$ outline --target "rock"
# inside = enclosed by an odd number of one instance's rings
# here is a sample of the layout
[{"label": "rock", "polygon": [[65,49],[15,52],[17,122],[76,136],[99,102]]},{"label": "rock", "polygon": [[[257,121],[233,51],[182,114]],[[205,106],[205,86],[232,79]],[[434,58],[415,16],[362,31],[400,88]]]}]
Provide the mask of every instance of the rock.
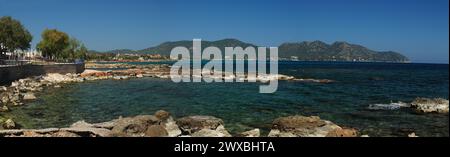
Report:
[{"label": "rock", "polygon": [[51,135],[51,137],[81,137],[81,136],[75,133],[70,132],[66,131],[59,131]]},{"label": "rock", "polygon": [[114,76],[113,79],[116,80],[125,80],[130,78],[127,76]]},{"label": "rock", "polygon": [[83,120],[82,121],[78,121],[74,123],[69,127],[71,128],[89,128],[94,127],[92,124],[88,123]]},{"label": "rock", "polygon": [[64,75],[57,73],[51,73],[44,75],[42,81],[47,81],[52,83],[56,83],[71,82],[72,80],[72,78],[70,76]]},{"label": "rock", "polygon": [[368,135],[362,135],[359,137],[371,137]]},{"label": "rock", "polygon": [[23,99],[24,100],[33,100],[37,99],[35,95],[33,94],[35,93],[28,92],[24,94]]},{"label": "rock", "polygon": [[70,126],[70,128],[64,128],[60,129],[60,133],[62,134],[55,136],[58,137],[64,137],[64,135],[70,135],[67,137],[75,137],[77,136],[72,136],[72,134],[76,134],[78,136],[80,135],[92,137],[108,137],[112,135],[112,134],[111,130],[100,127],[99,127],[96,125],[88,123],[84,121],[78,121]]},{"label": "rock", "polygon": [[408,134],[408,137],[418,137],[420,136],[415,136],[417,135],[413,132],[414,133]]},{"label": "rock", "polygon": [[113,136],[126,136],[137,137],[144,136],[147,129],[149,125],[159,124],[160,120],[154,116],[150,115],[143,115],[134,117],[126,118],[122,118],[117,120],[114,127],[112,128],[112,132]]},{"label": "rock", "polygon": [[9,103],[9,97],[6,92],[4,93],[0,93],[0,102],[5,105]]},{"label": "rock", "polygon": [[170,113],[166,111],[162,110],[160,110],[156,112],[155,115],[158,119],[163,120],[165,120],[169,118],[170,117]]},{"label": "rock", "polygon": [[215,130],[218,126],[223,125],[224,125],[224,123],[221,119],[211,116],[187,116],[189,117],[184,117],[177,120],[177,124],[181,129],[184,133],[191,134],[195,132],[200,130],[205,129]]},{"label": "rock", "polygon": [[179,127],[174,120],[170,117],[164,122],[164,127],[168,133],[168,136],[171,137],[176,137],[181,135],[182,133]]},{"label": "rock", "polygon": [[403,107],[410,107],[410,104],[401,102],[397,102],[399,103],[382,104],[375,104],[369,105],[368,109],[373,110],[395,110],[399,109]]},{"label": "rock", "polygon": [[6,129],[15,129],[16,127],[16,126],[15,122],[11,119],[7,119],[3,124],[3,128]]},{"label": "rock", "polygon": [[192,135],[191,133],[191,137],[231,137],[231,133],[230,135],[226,129],[225,129],[223,125],[219,125],[215,130],[211,129],[205,128],[195,132]]},{"label": "rock", "polygon": [[23,135],[21,136],[26,137],[44,137],[44,135],[42,134],[37,133],[33,131],[23,131]]},{"label": "rock", "polygon": [[164,127],[160,125],[150,125],[145,132],[145,136],[148,137],[163,137],[168,136],[168,133]]},{"label": "rock", "polygon": [[144,77],[143,74],[137,74],[136,76],[137,78],[141,78]]},{"label": "rock", "polygon": [[110,137],[112,134],[111,130],[106,129],[102,128],[81,128],[75,127],[77,128],[63,128],[59,130],[61,131],[65,131],[79,135],[83,135],[83,137]]},{"label": "rock", "polygon": [[353,129],[337,129],[330,131],[327,135],[327,137],[357,137],[358,135],[358,134],[357,130]]},{"label": "rock", "polygon": [[439,98],[430,99],[426,98],[417,98],[411,103],[411,107],[415,109],[416,111],[426,113],[434,112],[439,113],[448,113],[449,111],[449,101],[445,99]]},{"label": "rock", "polygon": [[99,123],[93,124],[91,124],[92,126],[98,128],[102,128],[111,130],[115,125],[116,124],[116,120],[111,120],[113,121]]},{"label": "rock", "polygon": [[7,87],[3,86],[0,86],[0,92],[6,92],[7,91]]},{"label": "rock", "polygon": [[9,109],[5,104],[1,109],[0,107],[0,112],[5,112],[9,111]]},{"label": "rock", "polygon": [[260,137],[260,130],[258,129],[254,129],[252,130],[243,132],[239,134],[239,136],[244,137]]},{"label": "rock", "polygon": [[274,120],[272,128],[268,136],[271,137],[327,137],[328,133],[336,129],[343,129],[335,124],[329,121],[323,120],[316,116],[306,117],[297,115],[297,116],[282,117]]}]

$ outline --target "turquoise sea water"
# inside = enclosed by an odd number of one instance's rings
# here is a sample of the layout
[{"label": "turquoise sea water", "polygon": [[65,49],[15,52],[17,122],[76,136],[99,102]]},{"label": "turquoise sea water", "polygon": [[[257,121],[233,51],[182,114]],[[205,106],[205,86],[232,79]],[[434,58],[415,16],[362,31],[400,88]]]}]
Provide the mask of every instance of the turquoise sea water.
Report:
[{"label": "turquoise sea water", "polygon": [[449,64],[405,64],[383,63],[350,63],[328,62],[280,62],[279,73],[304,78],[331,79],[337,82],[329,84],[307,83],[287,81],[279,81],[278,92],[271,94],[258,94],[259,83],[174,83],[167,79],[150,78],[134,79],[121,81],[105,80],[66,85],[61,89],[48,89],[43,93],[39,94],[39,100],[29,103],[22,107],[15,108],[7,116],[11,117],[25,128],[65,127],[79,120],[85,120],[89,122],[103,122],[123,116],[130,116],[142,114],[152,114],[156,111],[162,109],[169,111],[176,117],[180,117],[188,115],[211,115],[224,119],[227,128],[233,133],[260,127],[266,133],[270,130],[271,122],[278,117],[298,114],[308,116],[315,115],[343,126],[356,128],[364,134],[372,136],[405,136],[409,133],[414,132],[419,136],[449,136],[449,114],[419,114],[409,109],[375,111],[366,109],[371,104],[397,102],[397,101],[410,102],[417,97],[433,98],[438,97],[448,99],[449,91]]}]

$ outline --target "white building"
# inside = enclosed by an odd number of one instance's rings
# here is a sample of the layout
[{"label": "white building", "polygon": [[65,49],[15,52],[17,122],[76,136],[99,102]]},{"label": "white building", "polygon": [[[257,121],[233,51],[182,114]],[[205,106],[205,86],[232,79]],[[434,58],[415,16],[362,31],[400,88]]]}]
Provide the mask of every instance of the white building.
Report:
[{"label": "white building", "polygon": [[14,52],[24,59],[29,59],[42,57],[42,53],[41,52],[36,50],[37,49],[29,49],[31,50],[27,50],[23,51],[21,50],[17,50]]}]

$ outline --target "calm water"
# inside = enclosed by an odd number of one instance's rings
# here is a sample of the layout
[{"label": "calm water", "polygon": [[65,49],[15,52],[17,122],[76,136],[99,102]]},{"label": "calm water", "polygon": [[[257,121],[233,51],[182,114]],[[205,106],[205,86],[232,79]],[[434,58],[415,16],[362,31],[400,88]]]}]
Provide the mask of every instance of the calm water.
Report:
[{"label": "calm water", "polygon": [[98,122],[107,121],[122,116],[130,116],[142,114],[152,114],[156,111],[162,109],[169,111],[176,117],[191,115],[211,115],[222,118],[225,122],[228,129],[233,133],[255,128],[262,128],[266,134],[273,119],[278,117],[298,114],[307,116],[316,115],[344,126],[357,128],[364,134],[372,136],[403,136],[414,131],[418,136],[449,136],[449,114],[418,114],[409,109],[404,109],[389,111],[375,111],[366,109],[370,104],[395,102],[399,101],[410,102],[417,97],[426,97],[430,98],[439,97],[448,99],[449,91],[449,65],[425,64],[352,63],[302,62],[281,62],[279,66],[280,74],[292,75],[301,78],[331,79],[338,81],[331,84],[324,84],[281,81],[277,92],[272,94],[258,94],[259,83],[173,83],[169,80],[153,78],[134,79],[123,81],[107,80],[67,85],[60,89],[49,89],[39,96],[39,100],[16,109],[6,115],[12,117],[25,128],[65,127],[79,120],[85,120],[89,122]]}]

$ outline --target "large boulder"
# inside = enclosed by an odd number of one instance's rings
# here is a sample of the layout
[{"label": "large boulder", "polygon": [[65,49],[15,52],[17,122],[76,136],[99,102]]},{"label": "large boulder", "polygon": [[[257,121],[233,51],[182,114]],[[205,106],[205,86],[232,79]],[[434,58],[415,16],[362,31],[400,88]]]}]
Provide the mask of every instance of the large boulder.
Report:
[{"label": "large boulder", "polygon": [[163,126],[159,125],[152,125],[148,126],[148,127],[145,132],[145,136],[148,137],[164,137],[168,136],[168,132],[167,131]]},{"label": "large boulder", "polygon": [[329,132],[328,133],[326,136],[329,137],[358,137],[358,133],[357,130],[349,128],[350,129],[344,128],[340,129],[336,129]]},{"label": "large boulder", "polygon": [[430,99],[428,98],[417,98],[411,103],[411,107],[415,109],[416,111],[426,113],[434,112],[437,113],[448,113],[449,111],[449,101],[445,99],[439,98]]},{"label": "large boulder", "polygon": [[159,124],[161,121],[159,119],[152,115],[140,115],[140,116],[124,118],[119,119],[115,122],[115,126],[112,128],[112,132],[113,136],[121,136],[140,137],[145,136],[145,133],[148,127],[152,125]]},{"label": "large boulder", "polygon": [[223,119],[222,121],[221,119],[211,116],[189,116],[187,117],[183,117],[177,120],[177,124],[185,134],[191,134],[195,132],[199,131],[203,129],[216,130],[218,126],[223,125],[224,125]]},{"label": "large boulder", "polygon": [[325,137],[332,131],[339,129],[343,129],[335,124],[329,121],[323,120],[316,116],[307,117],[298,115],[295,116],[283,117],[275,119],[273,123],[272,129],[268,136],[271,137]]},{"label": "large boulder", "polygon": [[164,129],[165,128],[167,132],[169,137],[176,137],[182,134],[182,132],[179,127],[173,119],[174,118],[170,117],[164,121],[162,125],[164,125]]},{"label": "large boulder", "polygon": [[166,120],[167,119],[171,117],[169,116],[171,116],[169,112],[162,110],[157,110],[159,111],[155,112],[155,117],[162,120]]}]

